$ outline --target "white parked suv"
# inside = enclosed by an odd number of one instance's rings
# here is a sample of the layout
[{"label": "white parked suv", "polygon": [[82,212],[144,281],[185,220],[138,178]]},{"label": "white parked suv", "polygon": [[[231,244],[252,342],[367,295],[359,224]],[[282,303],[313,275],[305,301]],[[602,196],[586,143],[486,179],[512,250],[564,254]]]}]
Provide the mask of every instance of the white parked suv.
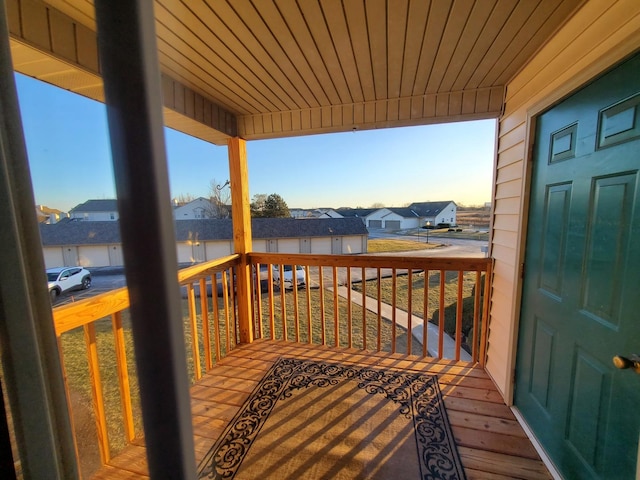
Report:
[{"label": "white parked suv", "polygon": [[[284,288],[287,290],[293,289],[294,283],[294,277],[293,273],[294,269],[293,265],[284,265],[283,268],[284,273],[283,277]],[[297,264],[295,267],[295,283],[298,288],[306,286],[306,273],[304,268]],[[278,265],[273,265],[273,281],[276,286],[280,287],[280,269]]]},{"label": "white parked suv", "polygon": [[89,271],[81,267],[59,267],[46,269],[49,293],[53,303],[61,293],[75,290],[91,288],[91,275]]}]

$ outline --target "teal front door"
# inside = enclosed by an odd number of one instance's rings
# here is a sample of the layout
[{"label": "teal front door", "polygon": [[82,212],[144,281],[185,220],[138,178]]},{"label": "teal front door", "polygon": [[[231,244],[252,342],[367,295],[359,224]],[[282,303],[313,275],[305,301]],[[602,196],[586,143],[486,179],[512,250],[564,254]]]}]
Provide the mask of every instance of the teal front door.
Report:
[{"label": "teal front door", "polygon": [[537,118],[533,160],[533,170],[524,273],[523,296],[516,373],[515,403],[561,473],[566,479],[635,479],[640,425],[640,376],[631,369],[619,370],[613,364],[613,356],[640,354],[640,57],[636,55]]}]

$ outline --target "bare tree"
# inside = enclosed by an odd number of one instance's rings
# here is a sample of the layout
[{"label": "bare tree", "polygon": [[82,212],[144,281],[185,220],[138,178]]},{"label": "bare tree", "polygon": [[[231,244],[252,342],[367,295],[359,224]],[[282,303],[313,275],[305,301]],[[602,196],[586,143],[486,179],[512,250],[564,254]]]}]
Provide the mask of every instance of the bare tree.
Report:
[{"label": "bare tree", "polygon": [[195,200],[196,197],[189,193],[182,193],[173,199],[173,202],[177,205],[183,205]]},{"label": "bare tree", "polygon": [[229,218],[231,209],[231,193],[229,183],[228,181],[222,184],[215,179],[210,180],[209,189],[209,197],[210,207],[207,209],[206,214],[209,218]]}]

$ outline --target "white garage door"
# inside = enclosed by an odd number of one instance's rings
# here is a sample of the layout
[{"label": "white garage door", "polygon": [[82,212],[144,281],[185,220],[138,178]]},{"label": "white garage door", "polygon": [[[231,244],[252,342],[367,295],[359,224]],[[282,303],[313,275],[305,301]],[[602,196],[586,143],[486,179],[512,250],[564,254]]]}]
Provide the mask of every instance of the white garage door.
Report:
[{"label": "white garage door", "polygon": [[63,266],[64,264],[62,248],[60,247],[45,247],[43,250],[44,255],[45,267],[48,268]]},{"label": "white garage door", "polygon": [[109,266],[110,262],[109,258],[109,254],[107,246],[79,246],[78,249],[79,265],[86,267],[97,266]]},{"label": "white garage door", "polygon": [[369,220],[369,228],[382,228],[382,220]]}]

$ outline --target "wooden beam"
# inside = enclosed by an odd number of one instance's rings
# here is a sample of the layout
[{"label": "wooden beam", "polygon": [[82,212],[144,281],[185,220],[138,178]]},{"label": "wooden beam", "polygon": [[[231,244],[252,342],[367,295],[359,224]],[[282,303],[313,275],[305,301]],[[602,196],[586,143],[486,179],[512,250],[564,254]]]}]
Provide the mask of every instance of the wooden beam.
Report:
[{"label": "wooden beam", "polygon": [[251,319],[251,273],[247,255],[252,249],[252,238],[247,157],[245,140],[235,137],[228,140],[229,167],[232,205],[233,231],[235,253],[240,255],[240,263],[237,268],[236,277],[236,285],[237,303],[241,343],[250,343],[254,340],[253,323]]}]

